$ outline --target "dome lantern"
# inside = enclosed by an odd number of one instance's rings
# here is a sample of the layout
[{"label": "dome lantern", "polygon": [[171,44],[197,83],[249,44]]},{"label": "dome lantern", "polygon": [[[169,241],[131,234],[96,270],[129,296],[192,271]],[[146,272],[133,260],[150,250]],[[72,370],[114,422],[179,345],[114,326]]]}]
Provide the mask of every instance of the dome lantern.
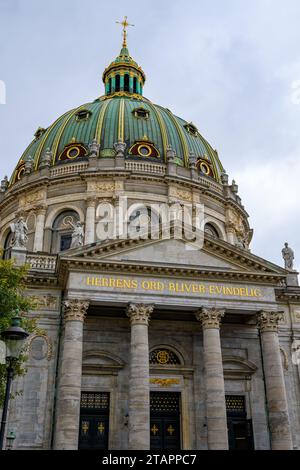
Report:
[{"label": "dome lantern", "polygon": [[104,71],[103,76],[103,80],[105,87],[105,95],[110,97],[116,94],[123,95],[135,95],[142,96],[143,92],[143,88],[146,78],[144,72],[132,58],[129,53],[127,45],[127,32],[126,28],[129,26],[135,26],[128,23],[126,15],[122,22],[116,22],[123,26],[123,41],[121,50],[118,56]]}]

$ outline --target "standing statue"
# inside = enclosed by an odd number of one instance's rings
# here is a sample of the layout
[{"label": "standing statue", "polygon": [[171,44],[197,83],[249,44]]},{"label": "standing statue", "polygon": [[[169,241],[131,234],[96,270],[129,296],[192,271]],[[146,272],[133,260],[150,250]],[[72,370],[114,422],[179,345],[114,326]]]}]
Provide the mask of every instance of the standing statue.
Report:
[{"label": "standing statue", "polygon": [[78,247],[83,246],[84,242],[84,229],[83,224],[79,221],[77,221],[75,225],[71,224],[73,228],[71,247],[71,248],[75,248]]},{"label": "standing statue", "polygon": [[11,246],[15,248],[26,248],[26,246],[28,239],[27,232],[28,234],[28,227],[26,222],[23,217],[20,217],[17,221],[10,226],[12,232],[14,236],[13,237],[12,241]]},{"label": "standing statue", "polygon": [[285,269],[289,270],[293,270],[293,266],[294,254],[293,250],[288,246],[288,243],[283,244],[285,245],[283,249],[282,250],[282,256],[284,260],[285,264]]}]

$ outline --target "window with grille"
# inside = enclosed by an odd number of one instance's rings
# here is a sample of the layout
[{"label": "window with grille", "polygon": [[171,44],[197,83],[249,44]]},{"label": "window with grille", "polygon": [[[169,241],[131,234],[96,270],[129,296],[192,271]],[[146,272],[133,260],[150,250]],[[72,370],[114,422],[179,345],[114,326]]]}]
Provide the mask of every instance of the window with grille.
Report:
[{"label": "window with grille", "polygon": [[108,410],[109,408],[109,393],[103,392],[82,392],[81,395],[81,408],[87,409],[100,410]]},{"label": "window with grille", "polygon": [[226,395],[225,400],[226,398],[226,408],[227,414],[234,415],[242,415],[246,414],[245,396],[230,395]]},{"label": "window with grille", "polygon": [[161,412],[159,413],[165,412],[172,413],[180,411],[180,394],[175,392],[150,392],[150,408],[151,412]]},{"label": "window with grille", "polygon": [[149,360],[150,364],[169,365],[173,365],[180,364],[180,361],[177,355],[172,351],[168,349],[156,349],[151,352],[150,351]]}]

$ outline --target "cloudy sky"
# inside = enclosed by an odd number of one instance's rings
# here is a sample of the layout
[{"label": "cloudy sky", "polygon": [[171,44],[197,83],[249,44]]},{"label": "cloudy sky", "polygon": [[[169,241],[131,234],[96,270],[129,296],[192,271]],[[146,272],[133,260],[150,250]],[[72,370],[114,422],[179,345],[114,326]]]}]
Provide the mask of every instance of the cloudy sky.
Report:
[{"label": "cloudy sky", "polygon": [[252,252],[281,265],[281,249],[287,240],[295,250],[296,268],[300,268],[300,64],[300,4],[299,0],[196,0],[183,1],[177,0],[110,1],[88,0],[0,0],[0,80],[6,84],[6,104],[0,104],[0,177],[11,173],[18,159],[39,126],[46,127],[67,110],[103,95],[102,71],[119,52],[121,41],[120,27],[114,22],[127,15],[130,22],[136,24],[129,32],[129,48],[132,55],[143,68],[147,76],[145,95],[154,102],[167,107],[176,114],[196,124],[200,131],[218,151],[227,173],[239,183],[239,193],[250,216],[250,222],[254,230]]}]

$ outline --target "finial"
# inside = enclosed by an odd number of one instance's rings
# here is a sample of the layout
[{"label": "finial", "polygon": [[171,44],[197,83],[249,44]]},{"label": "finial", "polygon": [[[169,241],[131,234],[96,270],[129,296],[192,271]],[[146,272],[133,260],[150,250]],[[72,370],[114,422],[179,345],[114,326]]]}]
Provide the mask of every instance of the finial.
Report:
[{"label": "finial", "polygon": [[127,18],[127,16],[124,16],[124,20],[122,22],[118,21],[115,22],[123,26],[123,43],[122,47],[125,48],[127,47],[127,33],[126,28],[129,26],[135,26],[132,24],[128,23]]}]

